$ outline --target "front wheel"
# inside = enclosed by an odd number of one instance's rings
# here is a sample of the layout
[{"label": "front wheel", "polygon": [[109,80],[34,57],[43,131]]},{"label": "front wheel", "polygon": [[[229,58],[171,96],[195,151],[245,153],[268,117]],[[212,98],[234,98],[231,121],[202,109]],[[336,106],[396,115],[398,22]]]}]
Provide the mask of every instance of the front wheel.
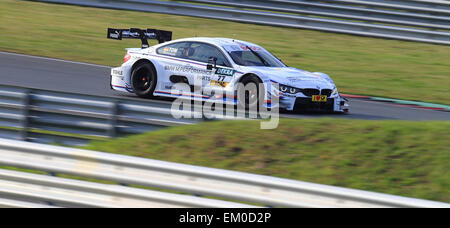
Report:
[{"label": "front wheel", "polygon": [[243,108],[246,110],[252,110],[256,111],[260,110],[262,103],[263,105],[264,99],[264,93],[262,93],[259,90],[260,81],[255,76],[251,76],[245,78],[239,83],[237,91],[238,95],[238,103],[239,107]]},{"label": "front wheel", "polygon": [[156,72],[154,68],[151,64],[147,63],[141,63],[134,68],[131,75],[131,79],[133,90],[136,95],[140,97],[149,98],[147,97],[152,97],[156,86],[157,79]]}]

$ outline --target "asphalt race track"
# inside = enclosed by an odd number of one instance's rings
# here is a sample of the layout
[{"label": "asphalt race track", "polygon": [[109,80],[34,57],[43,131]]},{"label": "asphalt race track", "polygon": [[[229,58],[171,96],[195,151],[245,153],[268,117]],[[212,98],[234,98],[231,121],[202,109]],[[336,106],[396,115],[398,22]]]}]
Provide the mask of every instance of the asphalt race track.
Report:
[{"label": "asphalt race track", "polygon": [[[0,84],[51,90],[103,96],[118,97],[128,97],[134,99],[141,99],[133,95],[114,91],[109,88],[109,79],[110,67],[83,63],[10,53],[0,52]],[[430,110],[400,106],[391,103],[377,102],[359,99],[350,99],[350,113],[342,115],[343,114],[308,114],[282,113],[283,117],[297,118],[316,117],[332,117],[362,119],[384,119],[407,120],[450,120],[450,112]]]}]

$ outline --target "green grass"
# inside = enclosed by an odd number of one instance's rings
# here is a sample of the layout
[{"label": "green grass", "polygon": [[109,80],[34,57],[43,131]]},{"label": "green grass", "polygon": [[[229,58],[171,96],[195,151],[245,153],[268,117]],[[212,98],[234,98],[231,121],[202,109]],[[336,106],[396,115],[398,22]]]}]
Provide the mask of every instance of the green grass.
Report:
[{"label": "green grass", "polygon": [[161,160],[261,174],[312,182],[433,200],[450,202],[450,122],[429,121],[425,122],[390,121],[372,121],[333,119],[282,119],[277,130],[259,130],[259,121],[238,121],[206,122],[191,126],[172,127],[158,131],[124,138],[93,143],[85,148],[95,150]]},{"label": "green grass", "polygon": [[[29,129],[28,130],[29,133],[35,133],[47,135],[51,136],[52,134],[53,136],[70,137],[80,139],[90,140],[101,141],[106,139],[105,137],[95,136],[86,135],[76,134],[61,132],[45,130],[33,128]],[[15,127],[1,126],[0,125],[0,130],[13,131],[17,132],[22,130],[22,128]],[[60,144],[57,142],[53,142],[58,145]]]},{"label": "green grass", "polygon": [[0,50],[46,56],[109,65],[120,65],[126,47],[136,47],[140,45],[138,40],[116,41],[106,39],[106,27],[128,28],[133,27],[145,28],[150,27],[174,31],[174,38],[198,36],[229,37],[254,42],[263,46],[283,59],[288,65],[311,71],[321,71],[331,75],[342,92],[439,103],[450,105],[450,79],[450,46],[391,40],[355,36],[298,29],[281,28],[207,19],[149,13],[91,8],[13,0],[1,0],[0,5]]}]

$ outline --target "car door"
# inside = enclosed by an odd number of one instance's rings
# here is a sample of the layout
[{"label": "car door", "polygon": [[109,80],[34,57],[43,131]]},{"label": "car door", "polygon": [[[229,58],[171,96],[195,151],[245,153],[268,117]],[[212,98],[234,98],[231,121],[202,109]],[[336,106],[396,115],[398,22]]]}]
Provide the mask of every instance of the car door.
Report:
[{"label": "car door", "polygon": [[[193,61],[190,67],[193,69],[192,80],[199,84],[204,88],[215,90],[224,90],[229,84],[232,80],[235,73],[235,70],[232,68],[230,63],[223,53],[219,49],[213,45],[205,43],[199,42],[192,42],[189,48],[188,55],[189,60]],[[217,68],[211,70],[207,70],[206,66],[211,58],[217,59],[216,64]]]},{"label": "car door", "polygon": [[190,78],[190,74],[189,70],[191,64],[187,61],[186,54],[186,50],[190,47],[190,42],[178,42],[163,46],[157,49],[157,53],[159,58],[158,62],[162,65],[163,70],[159,76],[160,80],[160,90],[169,90],[173,89],[173,85],[180,82],[187,82],[186,79]]}]

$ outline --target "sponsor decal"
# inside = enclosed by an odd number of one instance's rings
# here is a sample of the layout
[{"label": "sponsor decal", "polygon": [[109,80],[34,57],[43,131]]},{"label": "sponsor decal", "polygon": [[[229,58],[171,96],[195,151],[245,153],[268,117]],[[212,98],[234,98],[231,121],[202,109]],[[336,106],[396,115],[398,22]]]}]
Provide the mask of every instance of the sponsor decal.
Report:
[{"label": "sponsor decal", "polygon": [[212,80],[210,83],[211,86],[214,86],[225,87],[230,83],[221,81],[216,81]]},{"label": "sponsor decal", "polygon": [[212,75],[212,71],[210,70],[202,69],[191,66],[179,66],[167,65],[163,68],[167,71],[177,72],[188,73],[197,74],[208,75]]},{"label": "sponsor decal", "polygon": [[248,50],[247,46],[254,51],[260,51],[264,50],[262,48],[258,46],[254,46],[246,45],[240,42],[236,42],[238,45],[239,43],[240,48],[243,50]]},{"label": "sponsor decal", "polygon": [[113,70],[113,74],[116,75],[123,75],[123,71],[119,70]]},{"label": "sponsor decal", "polygon": [[164,54],[172,56],[175,56],[177,54],[178,50],[178,48],[167,47],[163,48],[160,52],[162,52],[159,54]]},{"label": "sponsor decal", "polygon": [[287,77],[285,78],[291,82],[291,83],[301,81],[303,80],[298,77]]},{"label": "sponsor decal", "polygon": [[312,101],[315,102],[327,102],[327,96],[323,95],[315,95],[313,96],[312,97]]},{"label": "sponsor decal", "polygon": [[109,36],[114,39],[119,39],[120,37],[120,31],[114,31],[114,33],[110,33],[110,35]]},{"label": "sponsor decal", "polygon": [[167,89],[172,89],[173,88],[173,84],[169,82],[165,82],[167,83],[164,83],[164,88]]},{"label": "sponsor decal", "polygon": [[241,51],[242,49],[237,45],[227,45],[223,46],[224,49],[229,52],[236,51]]},{"label": "sponsor decal", "polygon": [[233,76],[235,74],[236,70],[223,68],[217,68],[217,69],[215,73],[215,74],[220,75],[229,76]]},{"label": "sponsor decal", "polygon": [[[242,43],[238,42],[234,42],[238,45],[227,45],[223,46],[224,49],[229,52],[238,51],[247,51],[248,49],[246,45]],[[257,51],[262,51],[263,49],[261,47],[255,46],[249,46],[252,50]]]},{"label": "sponsor decal", "polygon": [[209,76],[197,76],[197,80],[207,81],[211,81],[211,77]]}]

